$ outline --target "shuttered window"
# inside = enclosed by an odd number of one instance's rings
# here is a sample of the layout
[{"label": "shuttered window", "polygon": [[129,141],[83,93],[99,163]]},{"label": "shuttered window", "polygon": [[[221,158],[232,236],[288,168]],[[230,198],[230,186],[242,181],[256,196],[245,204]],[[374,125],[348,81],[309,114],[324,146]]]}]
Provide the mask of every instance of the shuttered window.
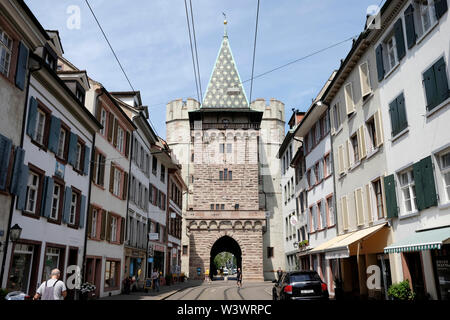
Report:
[{"label": "shuttered window", "polygon": [[25,85],[28,66],[29,49],[25,46],[23,42],[19,42],[19,50],[18,55],[16,72],[15,79],[15,83],[18,88],[22,90],[26,89],[25,88]]},{"label": "shuttered window", "polygon": [[372,185],[374,197],[376,211],[378,219],[380,219],[384,218],[385,213],[384,212],[384,204],[383,195],[382,178],[372,181]]},{"label": "shuttered window", "polygon": [[367,215],[367,220],[369,223],[373,222],[373,201],[372,199],[373,189],[371,184],[367,184],[366,186],[365,184],[365,191],[364,189],[365,199],[366,211],[365,211]]},{"label": "shuttered window", "polygon": [[448,98],[449,98],[449,91],[447,74],[446,65],[444,58],[445,57],[441,57],[434,65],[424,72],[423,77],[423,81],[425,89],[427,105],[427,110],[429,111],[433,109]]},{"label": "shuttered window", "polygon": [[9,175],[10,164],[11,160],[12,148],[12,140],[0,134],[0,190],[5,190],[7,186],[7,182]]},{"label": "shuttered window", "polygon": [[384,184],[386,200],[387,217],[389,218],[393,218],[398,216],[398,209],[396,193],[395,179],[393,174],[388,176],[384,177]]},{"label": "shuttered window", "polygon": [[370,80],[369,69],[368,62],[366,61],[359,66],[360,78],[362,95],[363,99],[372,92],[372,90]]},{"label": "shuttered window", "polygon": [[417,209],[416,199],[416,195],[414,179],[413,170],[412,169],[399,173],[398,178],[399,181],[402,200],[402,207],[401,214],[407,214],[412,212]]},{"label": "shuttered window", "polygon": [[362,188],[359,188],[354,191],[354,195],[356,212],[357,221],[357,225],[360,226],[364,224],[364,211],[363,196],[363,192]]},{"label": "shuttered window", "polygon": [[413,167],[413,171],[416,194],[416,197],[418,210],[423,210],[430,207],[437,205],[437,196],[435,184],[434,173],[432,161],[431,156],[429,156],[416,163],[414,163]]},{"label": "shuttered window", "polygon": [[338,166],[339,174],[343,174],[345,170],[344,157],[344,145],[339,145],[338,150]]},{"label": "shuttered window", "polygon": [[439,159],[440,159],[441,171],[444,189],[445,197],[444,199],[448,202],[450,201],[450,152],[444,153],[446,154],[441,155]]},{"label": "shuttered window", "polygon": [[410,4],[406,10],[405,11],[404,15],[405,19],[406,35],[408,49],[412,48],[415,45],[417,36],[416,33],[415,26],[414,9],[413,4]]},{"label": "shuttered window", "polygon": [[344,89],[345,93],[345,98],[347,115],[348,115],[352,114],[355,110],[354,98],[353,93],[353,89],[352,84],[351,82],[346,84]]},{"label": "shuttered window", "polygon": [[341,211],[343,227],[343,230],[348,230],[348,212],[347,197],[345,196],[341,198]]},{"label": "shuttered window", "polygon": [[398,134],[403,130],[407,128],[408,124],[407,120],[406,113],[405,101],[403,93],[395,99],[389,104],[389,111],[391,119],[392,132],[392,136],[396,136]]}]

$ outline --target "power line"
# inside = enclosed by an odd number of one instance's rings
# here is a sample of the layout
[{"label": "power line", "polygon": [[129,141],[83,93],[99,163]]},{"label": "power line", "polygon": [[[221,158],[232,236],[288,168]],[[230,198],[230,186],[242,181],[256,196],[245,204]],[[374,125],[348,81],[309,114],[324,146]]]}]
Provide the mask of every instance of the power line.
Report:
[{"label": "power line", "polygon": [[258,26],[259,14],[260,0],[258,0],[257,6],[256,23],[255,32],[254,47],[253,54],[252,73],[251,77],[250,96],[250,104],[252,100],[253,79],[254,74],[255,56],[256,52],[257,34]]},{"label": "power line", "polygon": [[120,67],[130,86],[134,93],[135,92],[136,92],[129,79],[125,71],[109,41],[107,36],[106,35],[93,10],[88,1],[89,0],[85,0],[85,1],[91,12],[106,41],[108,44],[116,60]]},{"label": "power line", "polygon": [[197,69],[198,77],[198,81],[200,94],[200,98],[201,98],[200,102],[201,104],[203,99],[202,96],[201,79],[200,74],[198,58],[197,46],[196,39],[195,27],[194,22],[194,18],[193,13],[192,4],[191,0],[189,0],[190,2],[191,19],[192,23],[193,32],[195,49],[196,59]]},{"label": "power line", "polygon": [[[280,66],[274,68],[255,76],[251,78],[241,82],[241,84],[243,84],[254,79],[256,79],[276,71],[284,68],[293,64],[301,61],[318,54],[338,46],[351,40],[358,37],[358,34],[357,34],[338,42],[326,47],[316,51],[289,62]],[[162,102],[157,104],[151,105],[148,107],[152,107],[166,104],[168,102]],[[187,96],[185,97],[189,97],[191,96]]]},{"label": "power line", "polygon": [[[198,84],[196,69],[195,64],[193,49],[192,41],[190,24],[189,20],[189,16],[187,7],[187,3],[186,0],[184,0],[185,4],[186,17],[187,21],[188,30],[190,45],[192,59],[194,75],[195,79],[195,83],[197,92],[197,97],[200,102],[200,98]],[[164,104],[166,103],[161,103]]]}]

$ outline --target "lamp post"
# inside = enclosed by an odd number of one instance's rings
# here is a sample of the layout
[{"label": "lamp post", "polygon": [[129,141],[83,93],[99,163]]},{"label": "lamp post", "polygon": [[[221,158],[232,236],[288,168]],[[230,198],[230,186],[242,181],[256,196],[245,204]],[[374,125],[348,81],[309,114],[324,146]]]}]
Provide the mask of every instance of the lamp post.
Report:
[{"label": "lamp post", "polygon": [[13,243],[17,242],[20,238],[22,230],[22,228],[17,224],[15,224],[10,230],[10,241]]}]

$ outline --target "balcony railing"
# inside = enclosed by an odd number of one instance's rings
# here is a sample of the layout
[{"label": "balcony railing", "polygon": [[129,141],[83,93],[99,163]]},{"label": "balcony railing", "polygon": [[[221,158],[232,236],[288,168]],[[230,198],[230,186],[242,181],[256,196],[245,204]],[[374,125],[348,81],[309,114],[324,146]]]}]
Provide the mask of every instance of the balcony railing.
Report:
[{"label": "balcony railing", "polygon": [[[204,130],[211,129],[217,129],[221,130],[230,129],[254,129],[259,130],[260,128],[260,123],[202,123],[199,127],[198,123],[195,127],[195,129],[200,129]],[[194,125],[195,124],[191,123],[191,129],[194,129]]]}]

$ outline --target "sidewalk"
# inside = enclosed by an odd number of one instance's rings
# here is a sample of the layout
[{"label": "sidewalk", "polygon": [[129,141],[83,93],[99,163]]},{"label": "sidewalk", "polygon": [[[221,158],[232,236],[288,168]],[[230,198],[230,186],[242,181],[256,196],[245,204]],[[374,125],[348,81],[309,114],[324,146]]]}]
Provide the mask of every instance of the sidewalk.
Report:
[{"label": "sidewalk", "polygon": [[188,280],[190,281],[175,284],[168,286],[161,286],[159,292],[154,292],[150,290],[146,293],[143,291],[136,292],[132,292],[128,295],[124,294],[107,297],[101,298],[98,300],[162,300],[172,295],[181,290],[193,287],[200,286],[203,284],[203,280]]}]

